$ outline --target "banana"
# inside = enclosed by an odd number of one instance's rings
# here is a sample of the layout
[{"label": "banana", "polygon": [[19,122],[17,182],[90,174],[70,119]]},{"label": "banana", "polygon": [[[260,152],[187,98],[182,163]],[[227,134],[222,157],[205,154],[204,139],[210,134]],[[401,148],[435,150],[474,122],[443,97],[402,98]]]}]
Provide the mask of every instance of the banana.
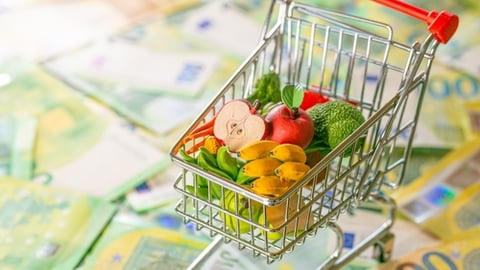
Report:
[{"label": "banana", "polygon": [[279,145],[279,143],[275,141],[269,140],[258,140],[246,145],[239,150],[237,154],[239,158],[245,161],[250,161],[262,158],[267,157],[270,151],[275,147]]},{"label": "banana", "polygon": [[262,176],[254,180],[251,187],[253,191],[261,195],[271,196],[275,197],[280,195],[284,193],[289,188],[289,184],[287,181],[283,181],[280,177],[274,175],[271,175],[267,176]]},{"label": "banana", "polygon": [[281,164],[283,164],[278,160],[273,158],[267,157],[264,158],[256,159],[249,162],[244,165],[241,169],[243,174],[247,176],[253,177],[257,177],[269,175],[274,175],[274,172],[277,167]]},{"label": "banana", "polygon": [[303,177],[310,169],[310,168],[307,164],[299,162],[288,161],[283,163],[274,170],[275,175],[285,180],[290,181],[297,181],[303,178]]},{"label": "banana", "polygon": [[216,155],[216,159],[218,167],[229,175],[232,179],[236,179],[238,172],[239,169],[237,161],[230,153],[227,146],[222,146],[217,149]]},{"label": "banana", "polygon": [[305,163],[307,159],[307,156],[303,148],[298,145],[289,143],[283,143],[275,147],[271,150],[269,156],[280,160],[283,162],[291,161]]},{"label": "banana", "polygon": [[[231,230],[238,233],[247,233],[255,229],[250,223],[246,222],[235,217],[236,216],[240,216],[248,220],[257,221],[259,216],[262,212],[262,204],[253,200],[249,199],[241,194],[237,194],[230,190],[226,190],[224,200],[220,200],[220,206],[224,208],[226,212],[220,210],[220,216],[224,221],[227,227]],[[236,215],[230,214],[232,213]]]}]

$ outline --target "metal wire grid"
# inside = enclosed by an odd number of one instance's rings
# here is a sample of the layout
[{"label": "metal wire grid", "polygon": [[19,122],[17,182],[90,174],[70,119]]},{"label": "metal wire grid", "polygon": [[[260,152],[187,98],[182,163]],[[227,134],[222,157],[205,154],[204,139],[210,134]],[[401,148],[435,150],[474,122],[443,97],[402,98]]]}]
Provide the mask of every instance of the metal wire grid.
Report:
[{"label": "metal wire grid", "polygon": [[[196,166],[185,162],[178,156],[178,149],[191,146],[181,144],[181,139],[172,150],[172,160],[185,169],[173,185],[183,196],[175,209],[188,220],[197,224],[198,229],[206,229],[213,235],[221,234],[227,242],[234,240],[240,248],[250,248],[254,256],[263,255],[270,261],[278,259],[304,241],[306,237],[314,235],[317,229],[337,220],[339,214],[364,201],[373,193],[378,192],[385,183],[393,188],[401,183],[417,122],[428,72],[436,45],[428,48],[419,44],[409,47],[393,41],[391,28],[387,25],[340,13],[292,3],[271,29],[267,29],[264,40],[225,85],[185,134],[202,123],[210,120],[225,103],[234,99],[247,97],[252,91],[255,81],[268,71],[276,71],[284,82],[302,84],[306,88],[319,91],[329,97],[346,100],[357,104],[367,119],[365,123],[313,167],[303,180],[299,181],[284,194],[276,198],[263,197],[253,192],[248,188],[207,172]],[[284,207],[285,218],[281,224],[274,228],[267,225],[265,220],[255,220],[251,211],[246,215],[240,215],[240,209],[228,210],[220,203],[230,191],[235,192],[236,205],[240,205],[241,196],[250,204],[261,203],[264,214],[267,207]],[[225,215],[234,217],[239,227],[241,221],[251,225],[248,233],[234,232],[226,227]],[[187,184],[196,187],[197,176],[205,178],[209,187],[207,199],[199,198],[197,189],[187,190]],[[222,200],[213,199],[210,189],[211,185],[221,185]],[[396,182],[386,183],[386,173],[397,173]],[[357,149],[357,145],[363,137],[366,142],[360,150],[349,153],[350,148]],[[273,240],[269,233],[282,232],[282,238]],[[400,155],[393,155],[398,145],[402,146]],[[285,233],[288,225],[295,227],[291,233]],[[387,34],[382,35],[372,32],[379,29]],[[300,219],[305,217],[312,222],[302,223]],[[362,25],[368,30],[359,30]],[[295,211],[288,210],[293,205]]]}]

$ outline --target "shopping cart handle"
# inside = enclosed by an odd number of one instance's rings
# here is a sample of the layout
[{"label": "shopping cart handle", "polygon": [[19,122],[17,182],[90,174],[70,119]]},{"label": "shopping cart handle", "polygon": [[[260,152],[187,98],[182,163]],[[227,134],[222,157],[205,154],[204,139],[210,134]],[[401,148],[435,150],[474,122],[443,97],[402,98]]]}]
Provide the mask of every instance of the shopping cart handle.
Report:
[{"label": "shopping cart handle", "polygon": [[406,3],[400,0],[371,0],[373,1],[394,9],[408,15],[423,21],[427,23],[429,32],[432,33],[439,42],[446,44],[451,38],[455,33],[458,27],[459,21],[459,17],[455,14],[445,11],[438,12],[433,10],[434,11],[428,11],[408,3]]}]

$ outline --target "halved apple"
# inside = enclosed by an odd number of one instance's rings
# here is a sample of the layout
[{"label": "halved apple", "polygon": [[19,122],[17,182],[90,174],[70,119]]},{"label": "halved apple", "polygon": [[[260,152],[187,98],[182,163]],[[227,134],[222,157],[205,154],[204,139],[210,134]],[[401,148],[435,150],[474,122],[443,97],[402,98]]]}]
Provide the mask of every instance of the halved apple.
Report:
[{"label": "halved apple", "polygon": [[245,145],[254,141],[264,139],[268,133],[268,126],[264,119],[257,113],[257,109],[250,103],[246,100],[240,99],[236,99],[225,103],[216,116],[214,127],[214,133],[215,137],[222,141],[232,152],[236,152]]}]

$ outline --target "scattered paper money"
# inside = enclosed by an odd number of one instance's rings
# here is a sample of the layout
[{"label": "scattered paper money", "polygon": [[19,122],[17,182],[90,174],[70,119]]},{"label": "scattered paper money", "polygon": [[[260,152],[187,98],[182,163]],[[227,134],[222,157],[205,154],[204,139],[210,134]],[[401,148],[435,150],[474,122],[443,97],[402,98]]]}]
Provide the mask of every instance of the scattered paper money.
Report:
[{"label": "scattered paper money", "polygon": [[131,208],[137,212],[143,212],[148,211],[172,202],[178,200],[181,195],[173,189],[172,183],[178,178],[182,169],[177,166],[175,166],[171,163],[166,169],[154,177],[143,183],[131,191],[126,194],[126,202]]},{"label": "scattered paper money", "polygon": [[[422,224],[427,230],[435,235],[439,238],[452,240],[458,237],[458,235],[473,228],[480,228],[480,181],[466,188],[440,213],[428,219],[424,222]],[[474,171],[480,163],[478,163],[472,166],[476,166],[476,168],[465,168],[464,174],[474,174],[477,179],[480,177],[480,171]],[[466,177],[463,175],[459,175],[455,177]]]},{"label": "scattered paper money", "polygon": [[218,56],[212,53],[169,51],[156,51],[123,42],[99,42],[94,45],[61,58],[54,64],[47,65],[56,67],[60,74],[66,73],[63,67],[69,67],[71,72],[89,80],[104,81],[117,85],[121,88],[149,93],[166,94],[189,98],[199,96],[205,84],[217,67]]},{"label": "scattered paper money", "polygon": [[382,265],[378,268],[379,270],[402,269],[434,269],[457,270],[472,270],[477,269],[480,265],[480,239],[478,236],[479,230],[478,230],[458,236],[454,241],[445,242],[421,248],[391,262]]},{"label": "scattered paper money", "polygon": [[116,206],[100,199],[87,196],[83,194],[41,185],[28,181],[1,177],[0,182],[0,240],[0,268],[5,270],[22,269],[36,269],[40,270],[53,269],[74,269],[97,238],[116,211]]},{"label": "scattered paper money", "polygon": [[406,186],[399,189],[392,194],[398,203],[400,211],[416,223],[421,224],[424,228],[442,239],[448,239],[472,227],[477,226],[480,222],[480,217],[475,214],[478,210],[479,179],[480,175],[479,167],[480,163],[480,138],[477,137],[458,148],[445,155],[437,164],[426,171],[419,177]]},{"label": "scattered paper money", "polygon": [[120,122],[108,119],[90,108],[88,101],[76,93],[60,81],[46,73],[38,66],[30,62],[16,59],[3,64],[3,73],[12,78],[11,82],[5,85],[0,93],[0,114],[11,112],[27,115],[37,119],[37,135],[35,143],[34,160],[34,179],[51,185],[63,187],[110,199],[115,199],[140,183],[151,177],[163,169],[168,163],[168,155],[157,148],[151,143],[137,135],[134,130]]},{"label": "scattered paper money", "polygon": [[192,228],[186,230],[180,216],[172,212],[173,206],[156,211],[152,219],[144,218],[128,212],[119,212],[114,218],[109,226],[99,239],[94,248],[84,261],[79,269],[159,269],[184,270],[200,253],[212,241],[208,237],[196,233]]},{"label": "scattered paper money", "polygon": [[11,114],[0,115],[0,176],[8,176],[19,179],[28,180],[32,179],[34,162],[33,158],[37,127],[37,122],[35,118],[27,116],[15,116]]}]

